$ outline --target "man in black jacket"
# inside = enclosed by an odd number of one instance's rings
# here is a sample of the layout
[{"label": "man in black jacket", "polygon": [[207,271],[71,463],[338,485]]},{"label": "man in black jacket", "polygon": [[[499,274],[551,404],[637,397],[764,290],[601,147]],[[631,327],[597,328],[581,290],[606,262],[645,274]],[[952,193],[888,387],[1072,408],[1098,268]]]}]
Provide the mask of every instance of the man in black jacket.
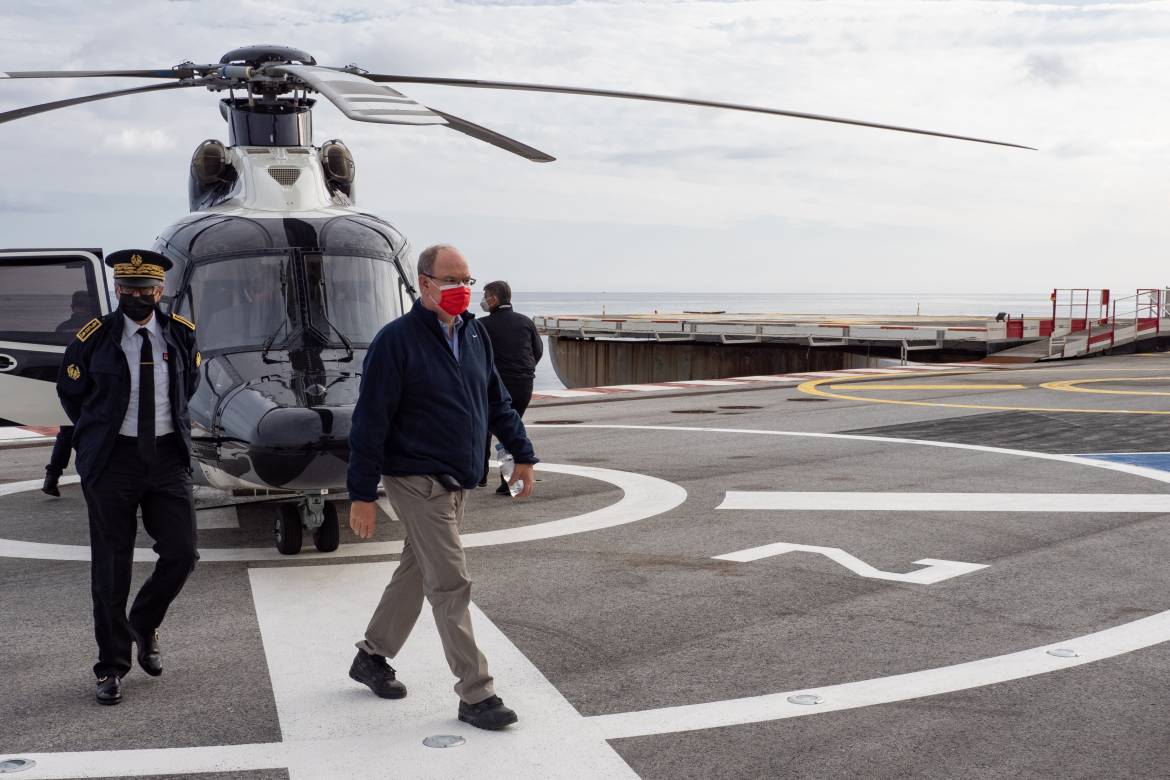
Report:
[{"label": "man in black jacket", "polygon": [[516,714],[495,695],[493,678],[475,641],[469,610],[471,586],[459,532],[468,493],[484,473],[480,447],[489,429],[505,443],[517,461],[512,482],[524,480],[520,498],[531,494],[533,465],[538,458],[496,372],[491,344],[478,322],[466,311],[474,282],[464,257],[455,248],[440,244],[423,250],[418,259],[419,298],[410,311],[382,328],[369,345],[351,425],[347,486],[351,497],[350,526],[360,538],[371,538],[375,527],[375,503],[379,479],[406,534],[400,560],[369,623],[349,672],[351,678],[368,686],[379,697],[397,700],[407,693],[386,659],[397,656],[420,614],[424,597],[430,602],[446,658],[457,680],[458,719],[480,728],[498,730],[518,721]]},{"label": "man in black jacket", "polygon": [[[122,697],[120,679],[131,670],[131,645],[137,644],[137,663],[152,677],[162,673],[157,628],[198,560],[190,462],[190,423],[187,405],[198,384],[200,359],[192,322],[157,310],[170,260],[147,250],[125,250],[110,254],[105,262],[113,268],[119,309],[82,327],[66,350],[56,388],[62,405],[73,424],[76,464],[89,513],[93,610],[99,654],[93,670],[98,679],[96,696],[99,704],[118,704]],[[158,562],[126,614],[139,507],[145,528],[155,541]]]},{"label": "man in black jacket", "polygon": [[[496,361],[496,369],[511,398],[512,408],[522,416],[531,399],[536,366],[543,355],[543,342],[531,319],[514,311],[511,303],[512,291],[507,281],[498,280],[485,285],[481,306],[489,315],[479,320],[489,334]],[[491,437],[489,433],[485,448],[485,477],[479,485],[486,486],[487,463],[491,452]],[[507,484],[501,474],[501,483],[495,492],[505,495],[510,494]]]}]

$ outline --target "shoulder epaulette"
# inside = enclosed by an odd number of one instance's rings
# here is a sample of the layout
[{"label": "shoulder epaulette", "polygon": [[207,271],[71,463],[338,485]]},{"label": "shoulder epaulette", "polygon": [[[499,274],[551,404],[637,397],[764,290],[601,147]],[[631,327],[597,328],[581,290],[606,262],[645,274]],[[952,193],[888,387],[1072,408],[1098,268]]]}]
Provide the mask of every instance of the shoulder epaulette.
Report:
[{"label": "shoulder epaulette", "polygon": [[190,321],[179,315],[172,313],[170,316],[172,320],[173,320],[184,325],[193,331],[195,330],[195,325]]},{"label": "shoulder epaulette", "polygon": [[89,321],[86,325],[77,332],[76,337],[79,341],[84,342],[97,330],[103,325],[100,319],[94,318]]}]

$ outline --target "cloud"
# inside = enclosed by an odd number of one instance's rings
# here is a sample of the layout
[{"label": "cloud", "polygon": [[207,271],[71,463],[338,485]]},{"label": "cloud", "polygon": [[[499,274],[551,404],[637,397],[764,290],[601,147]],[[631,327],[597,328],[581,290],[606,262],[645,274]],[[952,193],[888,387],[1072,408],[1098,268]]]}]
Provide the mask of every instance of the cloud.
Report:
[{"label": "cloud", "polygon": [[793,155],[798,151],[799,147],[767,146],[745,147],[730,145],[710,144],[660,149],[633,149],[601,155],[600,159],[613,163],[661,166],[699,160],[751,161],[773,160]]},{"label": "cloud", "polygon": [[45,202],[43,197],[38,193],[30,195],[11,192],[0,192],[0,214],[38,214],[49,213],[50,209]]},{"label": "cloud", "polygon": [[168,130],[161,128],[146,129],[134,127],[130,127],[108,134],[104,137],[103,143],[106,148],[122,153],[135,154],[158,154],[171,151],[176,148],[175,140]]},{"label": "cloud", "polygon": [[1024,64],[1028,78],[1055,88],[1063,87],[1073,83],[1078,80],[1078,76],[1066,57],[1053,53],[1049,54],[1033,53],[1028,56]]},{"label": "cloud", "polygon": [[[588,97],[403,85],[409,96],[557,155],[558,162],[538,166],[443,128],[404,128],[352,122],[323,102],[314,113],[315,139],[342,138],[357,157],[359,205],[403,227],[416,245],[454,239],[504,277],[524,278],[526,290],[636,287],[668,273],[673,289],[707,289],[732,258],[753,266],[760,289],[865,290],[909,284],[943,290],[1041,289],[1063,284],[1159,283],[1164,263],[1156,251],[1170,240],[1164,170],[1170,167],[1170,104],[1160,100],[1170,68],[1170,10],[1166,3],[852,0],[813,3],[625,2],[461,2],[450,0],[249,0],[152,4],[149,14],[115,0],[0,3],[0,69],[167,67],[184,59],[211,63],[234,47],[267,40],[303,49],[327,65],[357,64],[376,72],[513,80],[631,90],[761,105],[1013,141],[1043,147],[1036,153],[774,117]],[[214,95],[194,89],[102,101],[0,125],[6,155],[0,230],[6,244],[140,245],[185,212],[188,152],[205,137],[227,138]],[[96,79],[0,83],[0,110],[132,85],[133,81]]]}]

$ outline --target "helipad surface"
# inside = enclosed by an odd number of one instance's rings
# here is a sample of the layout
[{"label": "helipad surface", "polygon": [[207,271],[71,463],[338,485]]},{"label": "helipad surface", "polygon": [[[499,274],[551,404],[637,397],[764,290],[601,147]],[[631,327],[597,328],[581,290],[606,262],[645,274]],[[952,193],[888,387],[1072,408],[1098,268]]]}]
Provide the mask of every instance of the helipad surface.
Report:
[{"label": "helipad surface", "polygon": [[[403,701],[381,701],[346,677],[353,646],[394,567],[401,528],[384,520],[370,543],[344,533],[340,552],[283,558],[270,551],[271,506],[252,504],[201,511],[203,559],[162,627],[163,677],[131,672],[120,707],[100,708],[93,700],[86,527],[80,490],[71,484],[56,501],[36,491],[47,448],[0,449],[0,661],[8,684],[0,706],[0,760],[24,758],[37,764],[13,777],[649,777],[1161,777],[1170,758],[1164,718],[1170,696],[1170,453],[1170,358],[1133,356],[1030,368],[811,378],[799,387],[701,388],[701,395],[647,393],[529,409],[530,432],[545,463],[534,500],[519,503],[483,490],[472,495],[465,525],[477,630],[503,699],[519,713],[520,724],[503,734],[480,732],[455,721],[456,698],[432,626],[424,620],[394,665],[411,692]],[[432,749],[424,738],[462,736],[462,745]]]}]

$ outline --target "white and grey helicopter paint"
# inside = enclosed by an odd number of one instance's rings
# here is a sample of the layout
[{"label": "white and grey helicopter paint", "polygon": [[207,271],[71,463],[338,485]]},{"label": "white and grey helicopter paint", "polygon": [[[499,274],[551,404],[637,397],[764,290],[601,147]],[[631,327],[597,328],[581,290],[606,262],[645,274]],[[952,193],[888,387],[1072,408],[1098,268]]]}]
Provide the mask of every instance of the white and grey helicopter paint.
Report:
[{"label": "white and grey helicopter paint", "polygon": [[[303,530],[310,531],[319,550],[330,551],[338,545],[338,517],[333,501],[344,496],[348,432],[366,348],[378,329],[412,305],[416,276],[409,241],[387,221],[356,208],[353,156],[339,140],[312,145],[313,94],[321,94],[351,119],[390,125],[441,125],[536,162],[551,162],[554,157],[489,129],[415,101],[385,84],[410,83],[599,96],[747,111],[1024,148],[1016,144],[856,120],[732,103],[607,90],[509,82],[368,73],[352,65],[342,68],[318,66],[309,53],[281,46],[250,46],[228,52],[215,64],[184,63],[169,69],[0,72],[0,79],[113,77],[162,80],[158,83],[52,102],[0,113],[0,123],[96,100],[155,91],[201,87],[229,96],[218,101],[230,141],[205,140],[191,159],[189,185],[190,214],[163,230],[152,247],[172,260],[163,307],[194,321],[203,358],[201,383],[191,405],[196,480],[223,489],[270,489],[290,493],[276,511],[275,538],[281,553],[299,552]],[[64,347],[87,320],[111,311],[100,249],[0,249],[0,418],[22,426],[66,423],[53,389]]]}]

